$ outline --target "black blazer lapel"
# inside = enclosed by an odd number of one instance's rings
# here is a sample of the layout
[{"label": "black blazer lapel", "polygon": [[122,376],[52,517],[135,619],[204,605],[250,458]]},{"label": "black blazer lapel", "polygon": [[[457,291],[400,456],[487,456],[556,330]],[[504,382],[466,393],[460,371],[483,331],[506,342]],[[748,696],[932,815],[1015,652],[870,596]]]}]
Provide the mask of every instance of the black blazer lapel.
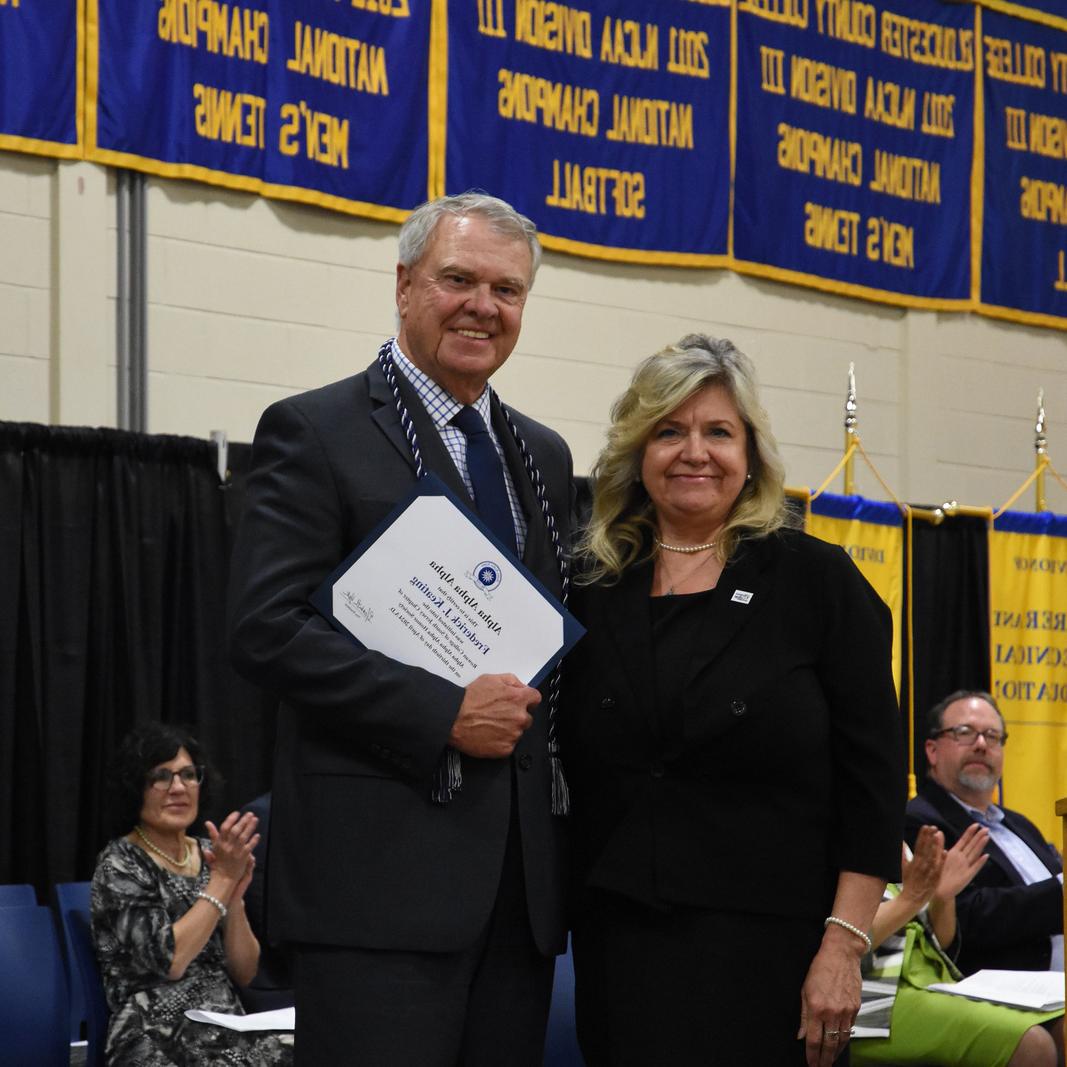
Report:
[{"label": "black blazer lapel", "polygon": [[[401,395],[414,427],[424,467],[436,475],[474,512],[475,507],[461,476],[445,446],[437,429],[414,389],[398,368],[397,379]],[[378,364],[374,363],[367,370],[370,395],[379,405],[372,414],[372,418],[388,440],[405,458],[414,471],[415,462],[396,409],[395,398]]]},{"label": "black blazer lapel", "polygon": [[1035,834],[1032,825],[1026,820],[1009,811],[1005,811],[1005,825],[1024,841],[1038,857],[1053,876],[1058,875],[1062,869],[1062,865],[1057,865],[1053,853],[1048,844],[1040,834]]},{"label": "black blazer lapel", "polygon": [[655,706],[653,647],[649,601],[653,571],[650,563],[629,568],[617,584],[600,587],[599,596],[593,597],[599,608],[599,617],[587,621],[589,633],[585,640],[596,640],[594,634],[599,633],[607,645],[605,659],[611,660],[616,676],[629,692],[633,701],[626,704],[655,732],[659,728],[651,711]]},{"label": "black blazer lapel", "polygon": [[[921,788],[922,792],[943,818],[946,824],[952,828],[957,838],[975,821],[967,810],[946,790],[940,784],[928,777]],[[1023,880],[1014,866],[991,836],[986,847],[991,862],[996,864],[1013,885],[1023,885]],[[1013,829],[1018,835],[1018,828],[1008,827]]]},{"label": "black blazer lapel", "polygon": [[372,418],[386,439],[391,444],[414,471],[415,462],[398,415],[393,394],[379,365],[376,361],[368,367],[366,374],[370,398],[377,405],[372,412]]},{"label": "black blazer lapel", "polygon": [[561,588],[556,553],[538,500],[516,441],[503,416],[497,398],[493,396],[491,402],[491,416],[493,429],[505,455],[505,460],[525,518],[527,527],[522,561],[554,595],[560,596]]},{"label": "black blazer lapel", "polygon": [[770,605],[770,589],[772,578],[771,556],[765,540],[742,543],[728,562],[719,579],[694,651],[693,676],[713,666],[736,636]]}]

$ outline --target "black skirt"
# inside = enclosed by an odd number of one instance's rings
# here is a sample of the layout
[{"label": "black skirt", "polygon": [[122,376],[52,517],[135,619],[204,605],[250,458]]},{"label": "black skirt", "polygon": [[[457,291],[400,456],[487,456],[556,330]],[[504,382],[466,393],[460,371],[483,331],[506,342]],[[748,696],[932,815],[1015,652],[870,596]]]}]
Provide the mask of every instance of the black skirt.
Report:
[{"label": "black skirt", "polygon": [[[608,893],[588,891],[574,919],[573,950],[576,978],[576,1011],[579,1042],[588,1067],[805,1067],[804,1042],[797,1039],[800,1017],[800,991],[823,934],[821,920],[715,911],[685,907],[657,910]],[[835,1067],[847,1067],[847,1050],[835,1062]]]}]

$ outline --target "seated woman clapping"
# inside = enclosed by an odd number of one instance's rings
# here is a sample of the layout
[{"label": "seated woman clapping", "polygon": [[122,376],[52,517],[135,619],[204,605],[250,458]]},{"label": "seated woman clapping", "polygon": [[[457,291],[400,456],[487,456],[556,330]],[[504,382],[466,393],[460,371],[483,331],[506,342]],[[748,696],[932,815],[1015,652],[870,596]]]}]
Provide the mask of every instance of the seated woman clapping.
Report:
[{"label": "seated woman clapping", "polygon": [[[955,898],[987,861],[988,830],[975,822],[947,852],[941,831],[925,825],[917,837],[914,855],[904,846],[902,884],[888,887],[871,928],[874,956],[865,972],[865,993],[878,991],[878,983],[897,982],[888,1038],[855,1038],[852,1043],[852,1062],[857,1067],[869,1064],[924,1065],[931,1067],[1056,1067],[1063,1064],[1063,1012],[1034,1012],[927,990],[933,982],[952,982],[962,977],[951,961],[959,949]],[[869,1022],[862,1009],[856,1025]]]},{"label": "seated woman clapping", "polygon": [[251,853],[258,839],[255,815],[231,813],[218,826],[206,820],[207,839],[190,837],[187,832],[198,819],[206,789],[205,759],[195,739],[173,728],[151,723],[126,736],[117,753],[112,774],[121,835],[112,840],[99,855],[91,886],[92,934],[111,1014],[106,1055],[111,1067],[223,1064],[265,1067],[292,1062],[292,1038],[290,1034],[246,1033],[190,1021],[184,1011],[193,1008],[243,1015],[235,986],[248,984],[256,972],[260,949],[245,916],[243,899],[255,864]]}]

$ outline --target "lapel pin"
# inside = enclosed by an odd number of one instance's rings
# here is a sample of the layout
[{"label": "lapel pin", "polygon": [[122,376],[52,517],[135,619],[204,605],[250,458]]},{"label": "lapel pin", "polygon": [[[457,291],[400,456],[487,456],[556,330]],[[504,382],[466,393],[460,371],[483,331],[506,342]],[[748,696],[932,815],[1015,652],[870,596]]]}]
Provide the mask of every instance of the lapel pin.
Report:
[{"label": "lapel pin", "polygon": [[753,597],[753,593],[745,590],[737,589],[732,593],[731,601],[743,604],[749,604]]}]

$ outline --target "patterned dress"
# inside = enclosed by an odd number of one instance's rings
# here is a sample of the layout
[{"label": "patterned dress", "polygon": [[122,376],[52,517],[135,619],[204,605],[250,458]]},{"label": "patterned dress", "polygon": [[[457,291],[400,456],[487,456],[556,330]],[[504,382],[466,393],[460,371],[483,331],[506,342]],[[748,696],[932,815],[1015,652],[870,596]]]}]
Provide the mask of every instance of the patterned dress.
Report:
[{"label": "patterned dress", "polygon": [[111,1014],[107,1044],[107,1062],[114,1067],[161,1067],[193,1065],[254,1065],[260,1067],[292,1064],[293,1035],[265,1032],[247,1034],[190,1020],[183,1014],[190,1007],[243,1015],[243,1009],[226,968],[220,923],[202,950],[176,982],[167,978],[174,950],[172,927],[196,901],[195,894],[207,884],[209,871],[205,862],[196,877],[177,875],[161,868],[139,847],[120,837],[107,845],[98,858],[91,886],[92,934]]}]

